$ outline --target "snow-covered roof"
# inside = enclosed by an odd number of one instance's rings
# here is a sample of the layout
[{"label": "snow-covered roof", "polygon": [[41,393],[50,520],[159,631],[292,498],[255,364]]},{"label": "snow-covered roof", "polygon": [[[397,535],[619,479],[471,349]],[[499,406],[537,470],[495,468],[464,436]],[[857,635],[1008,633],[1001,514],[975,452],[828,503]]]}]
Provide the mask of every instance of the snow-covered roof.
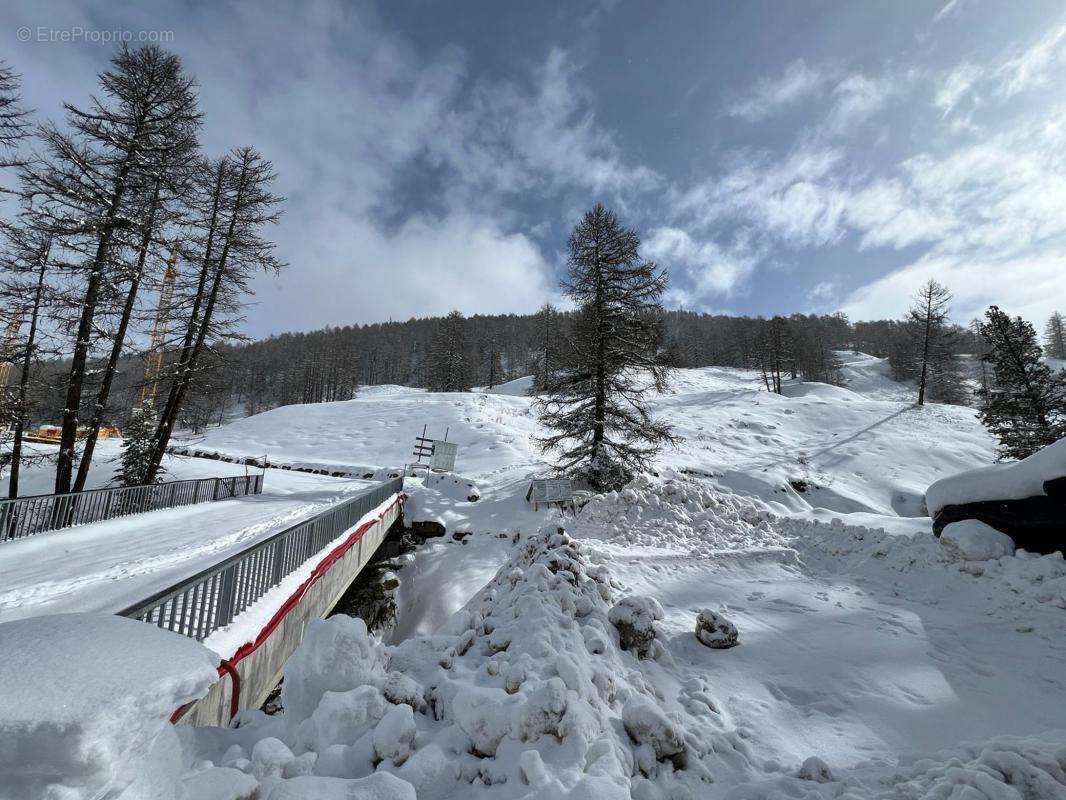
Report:
[{"label": "snow-covered roof", "polygon": [[1050,479],[1066,476],[1066,437],[1040,450],[1022,461],[998,464],[968,471],[936,481],[927,489],[926,500],[929,513],[933,517],[946,506],[979,501],[1019,499],[1044,494],[1043,483]]}]

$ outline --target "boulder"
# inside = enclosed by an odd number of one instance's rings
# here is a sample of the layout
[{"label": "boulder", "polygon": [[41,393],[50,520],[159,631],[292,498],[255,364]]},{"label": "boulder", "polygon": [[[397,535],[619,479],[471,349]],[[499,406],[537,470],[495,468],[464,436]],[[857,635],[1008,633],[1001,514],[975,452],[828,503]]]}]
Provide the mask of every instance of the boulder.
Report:
[{"label": "boulder", "polygon": [[618,631],[621,648],[632,652],[639,658],[646,658],[653,654],[653,647],[657,634],[654,622],[662,619],[664,615],[661,605],[653,598],[635,595],[631,595],[624,598],[611,608],[608,614],[609,621]]},{"label": "boulder", "polygon": [[695,632],[696,639],[706,646],[715,649],[725,649],[735,646],[738,642],[738,631],[734,624],[722,615],[707,609],[703,609],[697,614]]},{"label": "boulder", "polygon": [[820,783],[828,783],[834,780],[831,772],[825,761],[820,758],[812,756],[806,759],[803,763],[797,775],[800,779]]},{"label": "boulder", "polygon": [[445,527],[442,523],[432,520],[416,520],[411,522],[411,530],[415,533],[425,538],[440,537],[445,535],[446,531]]},{"label": "boulder", "polygon": [[951,523],[945,527],[940,537],[941,548],[952,560],[975,561],[984,561],[1014,554],[1014,541],[1008,536],[983,522],[973,519],[969,519]]}]

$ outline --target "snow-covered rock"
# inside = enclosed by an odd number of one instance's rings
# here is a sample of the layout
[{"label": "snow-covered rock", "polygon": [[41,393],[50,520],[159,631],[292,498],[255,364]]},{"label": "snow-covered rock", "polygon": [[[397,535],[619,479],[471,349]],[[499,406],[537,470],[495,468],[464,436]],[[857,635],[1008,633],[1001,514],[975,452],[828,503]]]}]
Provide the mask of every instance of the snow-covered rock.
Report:
[{"label": "snow-covered rock", "polygon": [[176,798],[181,765],[173,758],[179,747],[169,718],[176,708],[205,694],[217,679],[218,657],[195,641],[138,621],[102,614],[63,614],[0,623],[0,797],[6,798],[112,798]]},{"label": "snow-covered rock", "polygon": [[708,609],[703,609],[697,613],[695,635],[700,642],[708,647],[716,649],[725,649],[735,646],[738,642],[738,632],[736,626],[724,616]]},{"label": "snow-covered rock", "polygon": [[623,649],[633,652],[639,658],[646,658],[654,654],[654,645],[657,634],[655,622],[663,619],[664,611],[655,598],[631,595],[623,598],[609,610],[608,619],[618,631],[620,643]]},{"label": "snow-covered rock", "polygon": [[388,760],[398,767],[410,756],[417,731],[414,720],[412,709],[409,705],[401,704],[390,707],[374,730],[373,737],[375,751],[379,760]]},{"label": "snow-covered rock", "polygon": [[945,553],[954,560],[975,561],[986,561],[1014,554],[1014,543],[1011,537],[980,521],[971,519],[952,523],[945,527],[940,537],[940,544]]},{"label": "snow-covered rock", "polygon": [[804,761],[797,774],[800,779],[820,783],[828,783],[833,781],[833,776],[831,770],[824,760],[818,757],[812,756]]},{"label": "snow-covered rock", "polygon": [[648,747],[656,760],[660,761],[678,756],[685,751],[684,734],[679,725],[668,718],[659,707],[644,697],[635,696],[623,707],[622,720],[626,731],[636,744]]}]

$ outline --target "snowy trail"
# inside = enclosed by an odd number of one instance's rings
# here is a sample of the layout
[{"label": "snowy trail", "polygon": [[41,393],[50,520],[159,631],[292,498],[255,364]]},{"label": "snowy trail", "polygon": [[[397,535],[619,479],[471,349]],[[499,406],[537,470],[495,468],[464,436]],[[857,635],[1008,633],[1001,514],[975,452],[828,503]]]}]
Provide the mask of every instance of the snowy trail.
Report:
[{"label": "snowy trail", "polygon": [[266,475],[263,494],[148,513],[43,534],[0,544],[0,572],[4,577],[0,592],[0,621],[67,611],[117,611],[168,584],[192,574],[243,547],[310,516],[351,493],[366,487],[369,483],[271,470]]}]

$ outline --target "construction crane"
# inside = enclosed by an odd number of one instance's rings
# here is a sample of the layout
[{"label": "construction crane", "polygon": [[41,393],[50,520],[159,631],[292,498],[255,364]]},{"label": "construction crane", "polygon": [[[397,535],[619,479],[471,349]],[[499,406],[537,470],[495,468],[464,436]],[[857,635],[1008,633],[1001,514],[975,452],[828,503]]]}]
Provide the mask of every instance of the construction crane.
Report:
[{"label": "construction crane", "polygon": [[11,319],[3,340],[0,346],[0,356],[3,360],[0,364],[0,387],[6,387],[9,382],[14,360],[14,356],[18,342],[18,335],[22,323],[21,314],[17,314]]},{"label": "construction crane", "polygon": [[153,324],[149,346],[145,356],[145,369],[141,397],[142,405],[154,405],[158,387],[158,381],[162,369],[164,341],[166,335],[177,274],[177,244],[172,247],[171,253],[161,287],[155,318]]}]

